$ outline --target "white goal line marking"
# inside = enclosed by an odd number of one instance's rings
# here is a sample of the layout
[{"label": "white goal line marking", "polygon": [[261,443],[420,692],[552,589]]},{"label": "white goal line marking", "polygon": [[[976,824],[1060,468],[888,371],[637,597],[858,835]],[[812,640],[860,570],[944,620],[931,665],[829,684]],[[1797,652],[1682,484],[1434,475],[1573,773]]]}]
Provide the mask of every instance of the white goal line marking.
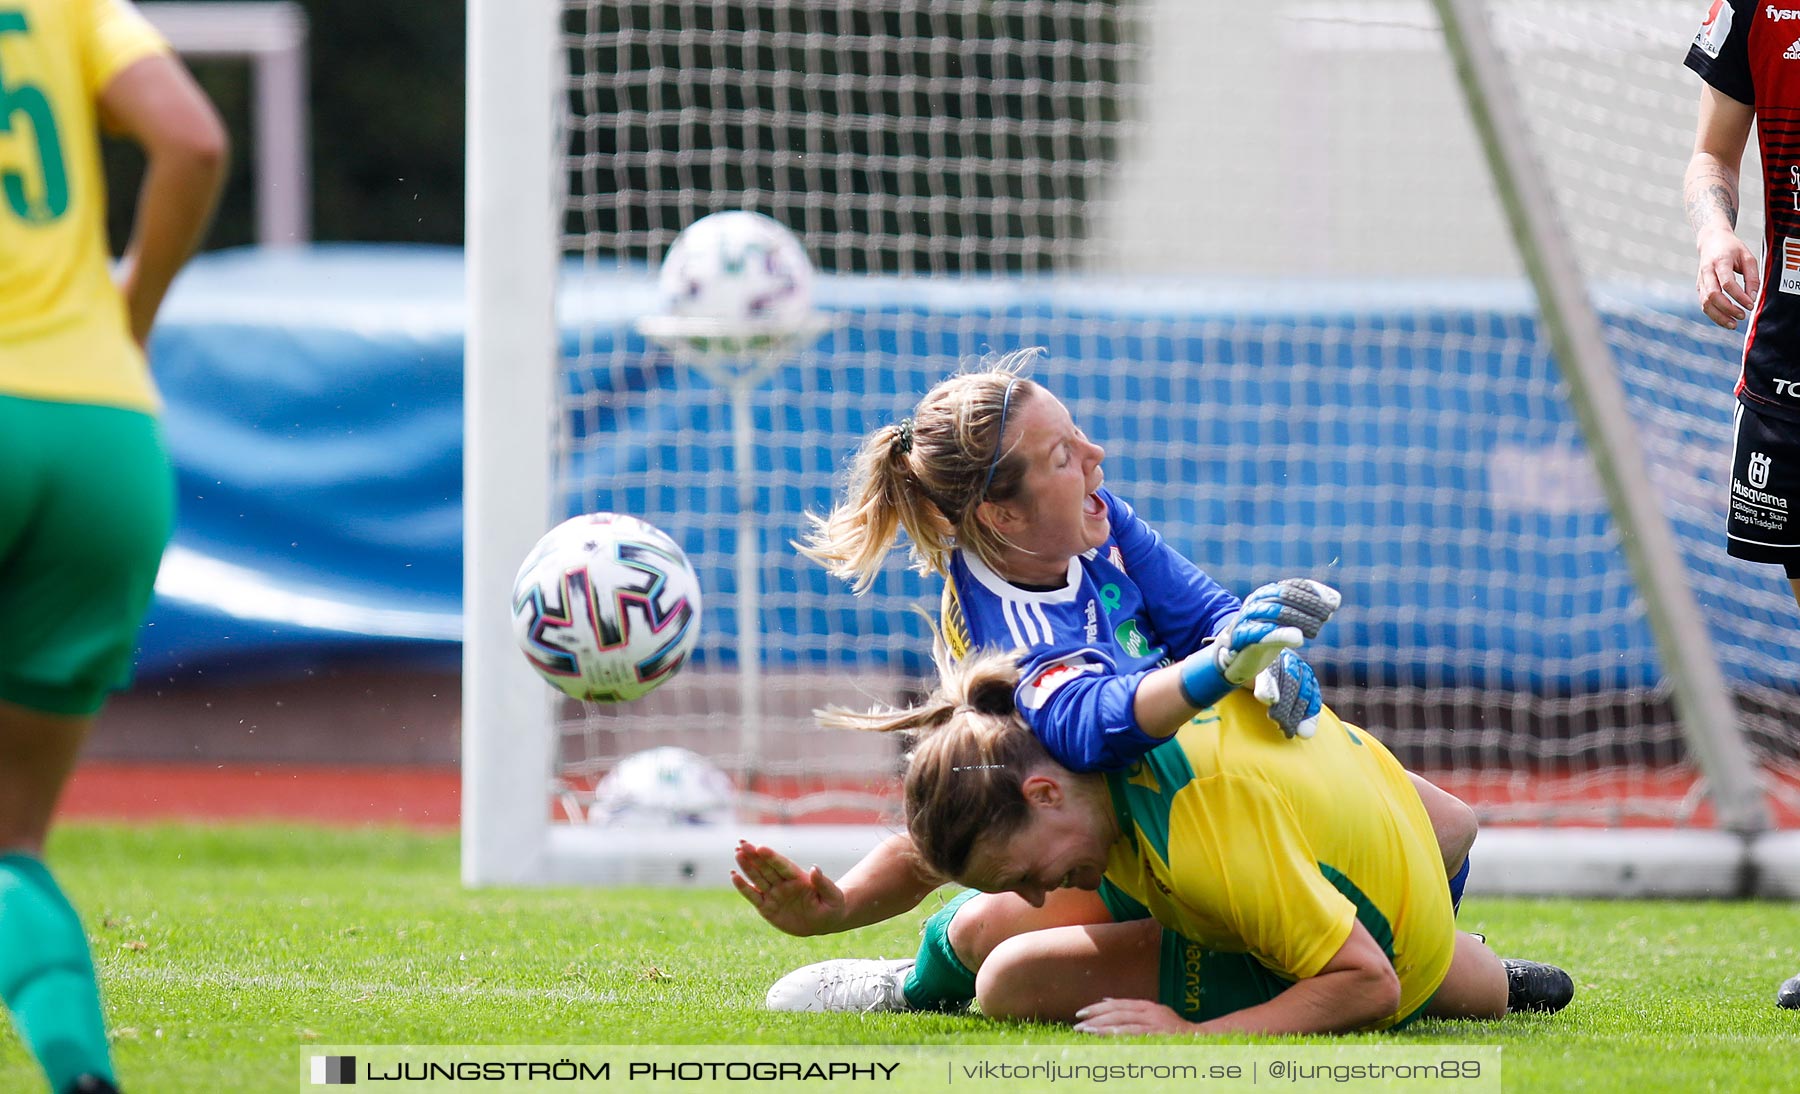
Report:
[{"label": "white goal line marking", "polygon": [[115,984],[130,983],[155,984],[192,988],[259,989],[278,992],[317,993],[358,997],[469,998],[609,1004],[623,1002],[617,993],[563,988],[521,988],[482,984],[462,985],[430,985],[315,979],[291,975],[199,973],[163,968],[148,969],[114,965],[100,969],[102,982]]}]

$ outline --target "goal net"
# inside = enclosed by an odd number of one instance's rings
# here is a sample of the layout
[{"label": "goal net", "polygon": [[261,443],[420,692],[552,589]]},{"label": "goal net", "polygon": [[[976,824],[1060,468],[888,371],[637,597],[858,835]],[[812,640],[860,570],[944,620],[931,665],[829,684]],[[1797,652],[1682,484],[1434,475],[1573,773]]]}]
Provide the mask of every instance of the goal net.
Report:
[{"label": "goal net", "polygon": [[[624,755],[670,743],[704,754],[736,780],[740,824],[778,826],[770,841],[840,867],[895,822],[896,743],[815,728],[815,706],[901,702],[928,685],[928,627],[940,586],[893,562],[861,598],[795,553],[805,514],[829,508],[854,445],[972,358],[1029,345],[1048,350],[1034,374],[1107,449],[1107,481],[1173,544],[1239,594],[1277,577],[1312,575],[1342,589],[1345,607],[1306,652],[1333,706],[1500,826],[1565,826],[1625,847],[1644,829],[1714,835],[1796,823],[1795,603],[1779,570],[1729,560],[1722,534],[1738,336],[1707,325],[1692,300],[1692,246],[1679,203],[1700,85],[1680,63],[1704,3],[1502,0],[1469,5],[1471,34],[1497,53],[1554,230],[1582,277],[1571,307],[1598,321],[1630,443],[1600,459],[1553,343],[1503,198],[1508,184],[1485,157],[1435,7],[1427,0],[1305,0],[1205,6],[1169,0],[893,0],[848,6],[832,0],[540,0],[497,15],[471,0],[471,366],[465,869],[468,880],[721,880],[737,829],[622,829],[588,823],[596,784]],[[531,541],[557,519],[589,509],[632,512],[670,532],[694,560],[707,596],[703,638],[682,675],[645,700],[608,707],[552,704],[504,634],[506,585]],[[655,309],[655,266],[680,230],[703,214],[737,207],[769,214],[799,234],[816,266],[829,331],[749,383],[723,383],[644,341],[632,324]],[[1609,463],[1634,466],[1674,552],[1643,577]],[[1708,664],[1691,673],[1655,623],[1662,597],[1692,613]],[[1716,868],[1697,887],[1742,886],[1743,842],[1696,844]],[[1740,232],[1758,238],[1760,203],[1752,148]],[[1725,724],[1696,715],[1682,681],[1712,688]]]}]

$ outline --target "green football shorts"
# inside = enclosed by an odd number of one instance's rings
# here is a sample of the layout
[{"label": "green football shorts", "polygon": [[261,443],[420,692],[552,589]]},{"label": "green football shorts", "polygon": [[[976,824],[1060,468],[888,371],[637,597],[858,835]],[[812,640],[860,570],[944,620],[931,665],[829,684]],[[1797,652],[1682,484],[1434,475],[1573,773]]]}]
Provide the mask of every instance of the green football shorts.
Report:
[{"label": "green football shorts", "polygon": [[162,554],[171,533],[174,503],[173,475],[156,418],[141,412],[109,407],[0,397],[0,700],[50,714],[85,715],[97,712],[111,692],[129,685],[138,629],[148,608]]}]

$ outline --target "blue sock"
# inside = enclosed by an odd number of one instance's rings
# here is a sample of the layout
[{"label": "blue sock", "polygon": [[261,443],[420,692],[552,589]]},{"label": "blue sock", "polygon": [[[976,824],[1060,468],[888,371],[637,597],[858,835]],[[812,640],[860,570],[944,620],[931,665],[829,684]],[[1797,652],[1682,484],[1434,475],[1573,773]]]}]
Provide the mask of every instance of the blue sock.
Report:
[{"label": "blue sock", "polygon": [[948,937],[948,928],[957,911],[978,893],[971,889],[960,893],[926,921],[916,961],[903,986],[903,994],[912,1008],[924,1010],[952,1010],[967,1005],[975,996],[975,973],[968,969],[956,955]]},{"label": "blue sock", "polygon": [[1460,911],[1460,903],[1470,871],[1470,858],[1466,857],[1459,871],[1453,876],[1449,878],[1449,889],[1453,906],[1453,915]]}]

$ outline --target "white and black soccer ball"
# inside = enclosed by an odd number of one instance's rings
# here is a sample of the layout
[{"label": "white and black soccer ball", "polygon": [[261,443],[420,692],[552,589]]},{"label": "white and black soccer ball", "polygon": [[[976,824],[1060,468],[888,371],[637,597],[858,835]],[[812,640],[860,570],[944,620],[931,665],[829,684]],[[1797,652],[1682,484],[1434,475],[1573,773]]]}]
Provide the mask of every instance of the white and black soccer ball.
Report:
[{"label": "white and black soccer ball", "polygon": [[640,698],[673,677],[691,655],[700,630],[702,601],[699,581],[683,550],[663,531],[633,516],[594,512],[565,521],[545,534],[523,562],[513,585],[513,630],[522,652],[543,678],[571,697],[591,702],[616,702]]},{"label": "white and black soccer ball", "polygon": [[752,211],[728,211],[711,214],[693,222],[678,235],[664,258],[659,275],[659,294],[663,315],[686,322],[694,335],[751,340],[758,336],[781,336],[804,329],[813,317],[813,267],[799,239],[778,221]]},{"label": "white and black soccer ball", "polygon": [[620,761],[599,783],[587,818],[590,823],[616,827],[659,827],[726,824],[735,820],[735,787],[727,774],[700,754],[679,747],[663,746],[631,754]]}]

